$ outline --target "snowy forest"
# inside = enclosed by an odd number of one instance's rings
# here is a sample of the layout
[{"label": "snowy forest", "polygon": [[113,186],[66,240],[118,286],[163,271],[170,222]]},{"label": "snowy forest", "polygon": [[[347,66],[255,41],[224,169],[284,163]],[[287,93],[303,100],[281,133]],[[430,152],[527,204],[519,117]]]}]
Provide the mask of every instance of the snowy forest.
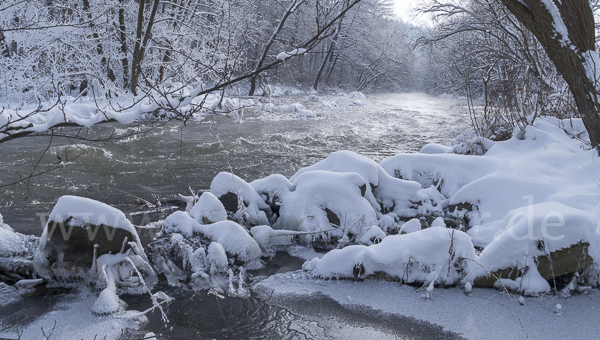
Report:
[{"label": "snowy forest", "polygon": [[595,0],[130,0],[2,0],[0,10],[0,339],[38,339],[303,338],[307,339],[428,338],[472,339],[597,337],[600,293],[600,57],[600,3]]}]

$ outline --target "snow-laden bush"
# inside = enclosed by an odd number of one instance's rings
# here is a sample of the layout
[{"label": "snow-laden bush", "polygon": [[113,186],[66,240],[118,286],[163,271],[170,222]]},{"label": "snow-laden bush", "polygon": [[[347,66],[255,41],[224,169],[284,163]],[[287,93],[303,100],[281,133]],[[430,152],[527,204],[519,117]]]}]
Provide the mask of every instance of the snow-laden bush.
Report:
[{"label": "snow-laden bush", "polygon": [[31,235],[26,235],[16,232],[7,224],[3,224],[0,216],[0,257],[28,257],[32,255],[37,247],[38,246],[39,238]]},{"label": "snow-laden bush", "polygon": [[183,282],[190,280],[193,289],[201,290],[206,289],[214,290],[217,295],[222,291],[223,281],[231,268],[239,270],[241,265],[250,269],[256,269],[262,266],[260,259],[262,253],[259,246],[243,227],[233,221],[222,221],[207,225],[200,224],[186,212],[178,211],[167,217],[163,222],[163,228],[157,239],[148,246],[149,255],[158,272],[164,274],[171,286],[179,286]]}]

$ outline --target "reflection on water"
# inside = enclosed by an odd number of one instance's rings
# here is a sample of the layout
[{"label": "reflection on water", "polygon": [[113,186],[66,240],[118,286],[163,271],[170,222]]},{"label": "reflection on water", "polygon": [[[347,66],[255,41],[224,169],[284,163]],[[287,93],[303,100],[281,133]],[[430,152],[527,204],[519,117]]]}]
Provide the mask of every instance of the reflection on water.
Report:
[{"label": "reflection on water", "polygon": [[[353,339],[462,339],[458,334],[444,331],[442,327],[412,318],[384,314],[369,308],[349,308],[341,306],[337,301],[320,294],[309,296],[288,297],[282,300],[271,297],[258,299],[253,296],[247,299],[225,297],[221,299],[205,292],[195,292],[163,286],[158,288],[176,299],[168,306],[169,325],[164,327],[159,311],[148,314],[149,323],[140,335],[150,331],[165,339]],[[262,270],[250,272],[253,281],[258,281],[266,275],[300,269],[302,261],[285,253],[278,253]],[[148,296],[123,296],[130,309],[145,310],[151,307]]]}]

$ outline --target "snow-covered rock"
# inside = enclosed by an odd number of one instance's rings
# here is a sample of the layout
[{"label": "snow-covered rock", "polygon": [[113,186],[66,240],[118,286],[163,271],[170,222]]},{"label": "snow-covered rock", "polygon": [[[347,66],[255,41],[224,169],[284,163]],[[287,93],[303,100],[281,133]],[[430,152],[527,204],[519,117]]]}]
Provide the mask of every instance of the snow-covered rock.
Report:
[{"label": "snow-covered rock", "polygon": [[[573,139],[560,128],[569,122],[550,118],[536,121],[535,125],[526,127],[524,137],[520,139],[515,136],[509,140],[495,143],[483,156],[472,156],[452,154],[400,154],[382,162],[381,166],[386,172],[395,177],[418,182],[425,188],[434,185],[443,196],[447,197],[449,206],[470,206],[473,210],[465,214],[469,221],[469,227],[493,222],[502,219],[512,210],[531,204],[555,201],[576,208],[589,211],[593,208],[589,202],[600,202],[600,192],[594,178],[600,178],[600,171],[593,160],[593,151],[583,151],[579,140]],[[581,120],[573,119],[574,125],[580,124]]]},{"label": "snow-covered rock", "polygon": [[395,234],[396,228],[395,214],[391,213],[390,214],[386,214],[381,217],[379,221],[378,225],[384,232],[392,234]]},{"label": "snow-covered rock", "polygon": [[278,229],[312,232],[321,231],[330,231],[330,234],[341,237],[349,233],[357,236],[360,230],[374,225],[377,220],[377,214],[366,196],[368,184],[358,173],[341,173],[329,171],[315,170],[305,172],[295,177],[293,182],[295,189],[284,196],[282,205],[279,212],[281,216],[273,226]]},{"label": "snow-covered rock", "polygon": [[401,282],[410,283],[440,284],[449,285],[459,283],[466,279],[471,271],[470,259],[477,259],[474,248],[467,234],[459,231],[442,228],[434,227],[404,235],[386,236],[381,243],[369,246],[356,245],[330,251],[320,259],[316,258],[303,264],[303,268],[314,276],[322,278],[355,278],[378,277],[382,275]]},{"label": "snow-covered rock", "polygon": [[380,228],[377,226],[371,226],[365,231],[361,235],[358,240],[358,243],[365,245],[371,245],[380,243],[386,236],[385,232]]},{"label": "snow-covered rock", "polygon": [[400,235],[405,234],[416,232],[421,230],[422,226],[421,227],[421,222],[418,218],[413,218],[402,225],[399,232]]},{"label": "snow-covered rock", "polygon": [[[491,268],[505,285],[531,295],[548,292],[550,288],[547,280],[581,271],[591,264],[593,260],[597,260],[598,235],[596,231],[598,223],[590,213],[555,202],[546,202],[513,210],[503,219],[494,224],[469,230],[469,234],[473,240],[477,240],[482,245],[488,243],[480,254],[479,262],[484,268],[478,266],[472,273],[477,277],[484,277]],[[479,285],[489,284],[489,280],[479,280]]]},{"label": "snow-covered rock", "polygon": [[42,234],[40,243],[35,255],[34,264],[37,273],[44,278],[71,281],[89,281],[94,279],[97,275],[96,259],[105,254],[131,254],[139,257],[145,263],[147,259],[136,231],[123,212],[103,203],[87,198],[72,196],[63,196],[58,201],[52,211]]},{"label": "snow-covered rock", "polygon": [[200,197],[196,203],[192,208],[189,213],[198,223],[205,224],[211,224],[216,222],[223,221],[227,220],[227,213],[223,205],[216,196],[209,192],[204,192]]},{"label": "snow-covered rock", "polygon": [[230,256],[245,263],[251,263],[257,261],[261,255],[260,249],[254,240],[242,226],[232,221],[222,221],[207,225],[201,225],[185,212],[177,211],[166,218],[164,222],[164,231],[168,234],[180,234],[188,238],[195,236],[199,238],[207,241],[207,243],[214,242],[218,242]]},{"label": "snow-covered rock", "polygon": [[242,223],[246,222],[251,225],[262,225],[269,224],[268,217],[266,212],[271,212],[270,208],[261,198],[254,189],[246,181],[231,173],[221,172],[212,180],[210,188],[210,192],[216,196],[221,202],[227,211],[231,213],[233,219]]},{"label": "snow-covered rock", "polygon": [[295,175],[290,178],[292,182],[305,172],[315,170],[324,170],[344,173],[349,172],[353,172],[359,174],[368,184],[365,190],[365,197],[377,212],[393,212],[400,216],[415,216],[417,212],[414,206],[420,203],[422,197],[417,195],[417,191],[422,187],[417,183],[403,180],[391,177],[379,164],[365,156],[349,151],[339,151],[330,154],[327,158],[311,166],[299,170]]}]

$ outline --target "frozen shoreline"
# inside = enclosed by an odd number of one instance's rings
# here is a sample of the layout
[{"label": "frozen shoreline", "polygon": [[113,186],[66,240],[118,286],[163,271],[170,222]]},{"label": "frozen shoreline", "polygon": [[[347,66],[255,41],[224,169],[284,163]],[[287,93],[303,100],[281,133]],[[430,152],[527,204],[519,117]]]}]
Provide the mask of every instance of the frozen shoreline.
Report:
[{"label": "frozen shoreline", "polygon": [[[518,296],[511,295],[512,303],[507,295],[494,289],[474,288],[470,296],[466,296],[462,289],[455,287],[444,289],[436,289],[429,300],[422,299],[425,289],[420,290],[414,287],[395,283],[378,281],[315,280],[300,271],[273,275],[254,286],[254,291],[264,298],[269,296],[273,290],[273,299],[280,301],[292,300],[298,297],[306,298],[320,294],[331,298],[346,308],[367,307],[389,314],[413,318],[442,326],[445,331],[459,333],[469,339],[526,339],[528,334],[531,339],[568,338],[590,339],[597,337],[597,330],[590,325],[595,325],[600,317],[600,292],[592,290],[587,294],[573,294],[568,300],[550,295],[533,298],[526,298],[523,306],[517,301]],[[560,314],[554,312],[556,304],[561,304],[563,308]],[[524,329],[520,325],[515,308],[522,322]]]}]

